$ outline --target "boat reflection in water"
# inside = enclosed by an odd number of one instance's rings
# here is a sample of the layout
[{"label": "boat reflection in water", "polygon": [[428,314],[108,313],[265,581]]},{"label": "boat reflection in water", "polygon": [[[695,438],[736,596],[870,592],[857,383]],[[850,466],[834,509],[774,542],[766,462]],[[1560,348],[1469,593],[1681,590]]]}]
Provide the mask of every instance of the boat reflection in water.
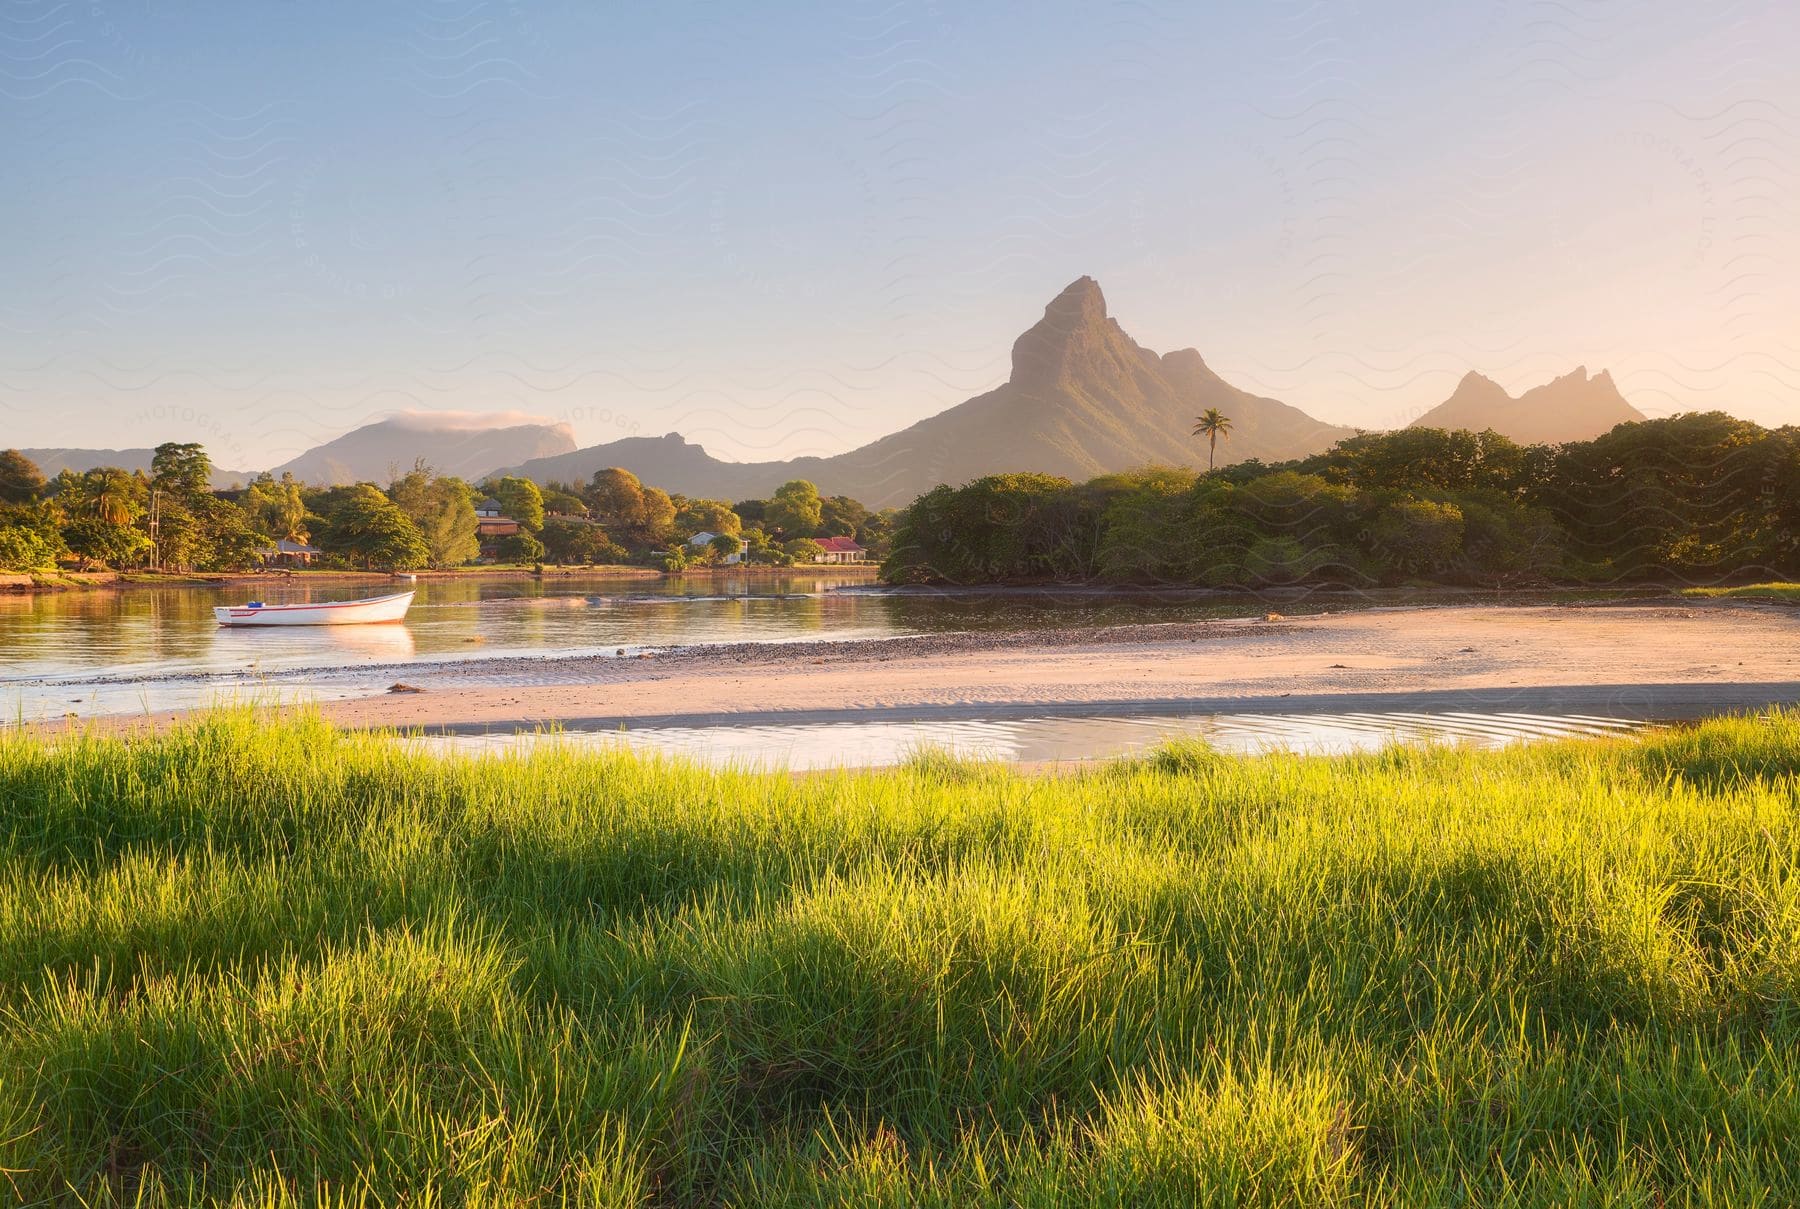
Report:
[{"label": "boat reflection in water", "polygon": [[291,627],[221,627],[215,632],[213,648],[216,663],[243,665],[269,662],[278,667],[293,662],[295,657],[309,657],[321,668],[411,661],[417,654],[414,633],[404,624]]}]

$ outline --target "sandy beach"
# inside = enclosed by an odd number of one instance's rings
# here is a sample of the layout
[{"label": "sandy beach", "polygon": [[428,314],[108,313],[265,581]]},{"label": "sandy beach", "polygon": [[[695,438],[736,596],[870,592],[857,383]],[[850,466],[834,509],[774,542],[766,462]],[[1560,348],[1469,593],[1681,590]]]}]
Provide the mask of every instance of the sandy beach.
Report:
[{"label": "sandy beach", "polygon": [[[1166,712],[1518,710],[1602,713],[1620,717],[1670,720],[1800,701],[1800,612],[1778,606],[1737,603],[1396,607],[1308,616],[995,634],[950,634],[886,639],[685,648],[641,658],[496,659],[412,665],[398,675],[417,690],[324,703],[324,714],[346,726],[474,733],[560,725],[580,728],[1097,715]],[[163,714],[115,724],[164,723],[177,715]]]}]

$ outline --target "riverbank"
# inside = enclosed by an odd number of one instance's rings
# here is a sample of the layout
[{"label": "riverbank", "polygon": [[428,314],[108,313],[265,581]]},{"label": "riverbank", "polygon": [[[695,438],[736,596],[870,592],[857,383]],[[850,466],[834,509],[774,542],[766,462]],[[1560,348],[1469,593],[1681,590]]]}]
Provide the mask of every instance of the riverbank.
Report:
[{"label": "riverbank", "polygon": [[[610,656],[470,659],[355,669],[364,694],[320,705],[326,717],[343,726],[470,733],[558,726],[589,728],[1106,714],[1321,709],[1571,711],[1650,719],[1691,718],[1800,700],[1800,617],[1791,608],[1746,602],[1628,602],[1599,605],[1410,607],[1295,616],[1008,632],[917,635],[890,639],[732,644]],[[181,715],[165,713],[104,722],[106,726],[166,726]],[[295,673],[267,678],[273,693],[303,677]],[[382,692],[396,681],[417,692]]]},{"label": "riverbank", "polygon": [[1355,758],[1227,758],[1190,745],[1046,778],[935,756],[880,773],[763,774],[563,749],[480,759],[432,757],[393,739],[239,711],[150,739],[55,742],[0,732],[0,1070],[0,1183],[17,1203],[284,1203],[729,1205],[1786,1205],[1800,1202],[1792,1138],[1800,1113],[1800,1029],[1794,1013],[1799,720],[1790,715],[1620,740],[1536,744],[1498,752],[1405,750]]},{"label": "riverbank", "polygon": [[[66,572],[35,574],[0,573],[0,594],[22,594],[116,590],[143,588],[294,586],[349,584],[391,585],[397,578],[392,573],[336,570],[313,570],[159,574],[147,572]],[[404,572],[418,581],[601,578],[628,580],[650,580],[711,575],[732,576],[759,576],[815,572],[823,574],[866,573],[872,582],[878,570],[875,566],[695,566],[677,572],[632,565],[546,564],[542,565],[478,566]]]}]

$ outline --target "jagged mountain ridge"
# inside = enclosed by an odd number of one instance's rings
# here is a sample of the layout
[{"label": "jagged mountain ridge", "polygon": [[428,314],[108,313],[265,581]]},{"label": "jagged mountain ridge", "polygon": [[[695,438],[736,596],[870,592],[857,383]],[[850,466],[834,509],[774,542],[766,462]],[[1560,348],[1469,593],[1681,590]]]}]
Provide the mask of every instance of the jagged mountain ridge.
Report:
[{"label": "jagged mountain ridge", "polygon": [[1318,453],[1354,430],[1324,423],[1293,407],[1240,390],[1214,374],[1194,348],[1161,355],[1137,345],[1109,315],[1098,283],[1083,276],[1050,301],[1043,318],[1014,342],[1011,377],[1002,386],[845,454],[756,463],[723,462],[673,433],[663,438],[630,438],[513,466],[507,471],[542,480],[584,481],[599,469],[618,465],[669,491],[733,498],[767,494],[788,478],[809,478],[826,494],[850,494],[873,506],[903,505],[940,483],[958,484],[996,471],[1037,470],[1079,479],[1154,463],[1195,464],[1202,448],[1190,434],[1195,414],[1216,406],[1234,419],[1230,438],[1219,445],[1220,463],[1255,458],[1274,462]]},{"label": "jagged mountain ridge", "polygon": [[1411,427],[1482,430],[1490,428],[1520,443],[1559,443],[1590,440],[1623,423],[1642,421],[1647,418],[1624,399],[1606,370],[1589,377],[1585,365],[1514,398],[1494,380],[1472,371],[1464,376],[1450,398],[1412,422]]},{"label": "jagged mountain ridge", "polygon": [[[866,445],[839,455],[761,462],[725,462],[675,432],[660,438],[636,437],[578,449],[567,425],[517,421],[517,416],[411,413],[368,424],[273,468],[312,483],[385,482],[421,459],[438,471],[478,481],[492,474],[520,473],[536,479],[582,482],[599,469],[622,465],[648,483],[687,494],[736,499],[767,495],[789,478],[809,478],[826,494],[849,494],[875,506],[902,505],[940,483],[958,484],[988,473],[1035,469],[1079,479],[1154,463],[1203,465],[1205,446],[1190,434],[1194,415],[1216,406],[1234,421],[1230,437],[1218,446],[1220,465],[1256,457],[1272,463],[1318,453],[1355,430],[1318,421],[1298,408],[1241,390],[1220,378],[1192,347],[1161,355],[1139,346],[1107,312],[1104,296],[1094,279],[1082,276],[1047,305],[1042,319],[1014,341],[1010,378],[999,387]],[[1641,420],[1605,371],[1592,376],[1582,367],[1514,398],[1495,381],[1471,371],[1448,399],[1413,422],[1413,427],[1492,429],[1525,443],[1588,440],[1621,423]],[[48,474],[103,465],[148,470],[152,450],[23,449]],[[249,472],[214,470],[215,487],[249,481]]]}]

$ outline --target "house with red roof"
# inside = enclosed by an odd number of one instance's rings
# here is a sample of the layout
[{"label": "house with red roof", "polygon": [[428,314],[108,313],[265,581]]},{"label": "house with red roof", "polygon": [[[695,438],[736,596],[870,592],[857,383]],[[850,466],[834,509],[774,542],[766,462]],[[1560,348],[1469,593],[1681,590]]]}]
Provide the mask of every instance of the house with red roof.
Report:
[{"label": "house with red roof", "polygon": [[849,537],[835,536],[817,539],[821,552],[818,562],[831,564],[858,563],[867,561],[867,550]]}]

